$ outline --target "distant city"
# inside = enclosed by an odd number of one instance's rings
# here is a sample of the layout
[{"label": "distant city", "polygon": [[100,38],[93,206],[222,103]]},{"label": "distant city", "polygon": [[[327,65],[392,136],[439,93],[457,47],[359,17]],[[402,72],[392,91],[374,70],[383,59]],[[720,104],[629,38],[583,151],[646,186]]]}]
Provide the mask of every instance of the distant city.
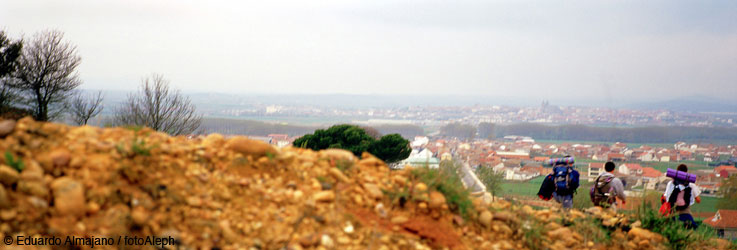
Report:
[{"label": "distant city", "polygon": [[[426,96],[321,95],[239,95],[198,93],[189,95],[198,109],[205,117],[230,118],[267,121],[296,125],[324,126],[337,123],[380,124],[412,124],[425,127],[438,127],[451,122],[474,124],[485,122],[497,124],[530,123],[548,124],[552,125],[573,124],[608,127],[677,126],[696,127],[720,127],[733,128],[737,127],[737,104],[701,97],[684,98],[652,103],[624,103],[618,106],[602,107],[591,105],[563,105],[547,100],[541,100],[534,104],[528,99],[522,101],[507,97],[452,96],[448,97]],[[105,113],[111,112],[119,102],[123,100],[126,92],[106,92]]]},{"label": "distant city", "polygon": [[567,124],[575,124],[601,126],[682,126],[705,127],[737,127],[737,113],[682,112],[665,110],[636,110],[638,109],[562,106],[551,105],[546,101],[536,107],[519,107],[494,105],[452,106],[419,106],[375,108],[349,108],[300,105],[291,105],[257,104],[237,107],[221,110],[210,110],[204,115],[220,117],[263,117],[276,119],[290,117],[300,117],[323,118],[330,120],[336,117],[352,118],[354,122],[362,122],[372,124],[414,124],[424,126],[430,126],[454,122],[473,124],[484,122],[499,124],[520,123]]}]

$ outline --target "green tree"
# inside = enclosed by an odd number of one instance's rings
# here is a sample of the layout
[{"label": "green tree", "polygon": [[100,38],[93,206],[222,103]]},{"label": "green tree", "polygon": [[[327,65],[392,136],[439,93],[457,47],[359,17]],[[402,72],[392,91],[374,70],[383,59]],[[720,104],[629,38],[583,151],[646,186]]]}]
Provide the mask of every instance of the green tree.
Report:
[{"label": "green tree", "polygon": [[378,140],[372,143],[369,148],[369,152],[379,158],[388,163],[397,162],[406,159],[409,155],[412,150],[409,145],[409,141],[405,139],[399,134],[390,134],[382,137]]},{"label": "green tree", "polygon": [[472,139],[476,136],[477,128],[473,126],[468,124],[457,123],[453,122],[455,123],[450,123],[441,127],[440,130],[441,135],[449,137],[455,137],[461,139]]},{"label": "green tree", "polygon": [[296,147],[308,148],[314,150],[319,150],[331,148],[339,148],[351,151],[354,155],[359,156],[364,152],[368,152],[389,163],[401,160],[407,157],[410,153],[409,142],[397,134],[392,134],[384,136],[377,141],[362,128],[354,125],[343,124],[333,126],[327,129],[318,129],[312,134],[308,134],[295,140],[292,144]]},{"label": "green tree", "polygon": [[293,146],[307,148],[314,150],[318,150],[332,148],[338,148],[345,149],[352,152],[357,156],[360,156],[363,152],[368,151],[368,147],[375,140],[365,132],[362,128],[352,125],[345,124],[341,125],[336,125],[326,129],[318,129],[312,134],[308,134],[294,141]]},{"label": "green tree", "polygon": [[480,138],[485,139],[493,139],[495,136],[495,125],[492,123],[485,122],[481,122],[478,126],[478,134]]},{"label": "green tree", "polygon": [[489,166],[479,166],[475,172],[480,181],[486,186],[486,190],[490,193],[495,197],[501,194],[502,187],[502,183],[504,180],[504,172],[500,171],[498,172],[493,170],[493,168]]},{"label": "green tree", "polygon": [[733,209],[731,210],[737,209],[737,175],[732,175],[723,181],[719,191],[722,197],[717,204],[717,209]]},{"label": "green tree", "polygon": [[13,79],[9,76],[12,74],[18,69],[18,60],[20,57],[22,49],[22,41],[16,41],[14,42],[8,39],[4,31],[0,31],[0,113],[3,113],[8,110],[11,106],[13,104],[20,100],[18,94],[15,89],[11,88],[7,82]]}]

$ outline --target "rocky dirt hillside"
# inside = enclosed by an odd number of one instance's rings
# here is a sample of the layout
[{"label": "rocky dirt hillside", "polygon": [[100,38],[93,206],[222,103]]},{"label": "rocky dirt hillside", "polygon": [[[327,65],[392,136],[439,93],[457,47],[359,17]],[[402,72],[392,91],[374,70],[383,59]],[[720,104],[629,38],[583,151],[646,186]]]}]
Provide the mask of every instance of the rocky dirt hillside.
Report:
[{"label": "rocky dirt hillside", "polygon": [[[594,209],[566,214],[554,210],[538,210],[501,201],[484,204],[480,199],[473,199],[471,208],[458,215],[457,197],[446,197],[436,186],[421,182],[421,172],[410,169],[392,171],[380,160],[366,153],[359,158],[344,150],[315,151],[293,148],[277,149],[263,142],[240,137],[226,139],[218,133],[195,139],[173,137],[147,129],[75,127],[52,123],[40,123],[25,117],[17,122],[7,120],[0,123],[0,237],[106,237],[173,237],[181,249],[411,249],[667,249],[665,237],[640,228],[629,218]],[[605,240],[583,226],[573,227],[571,222],[587,220],[611,229]],[[93,247],[134,249],[142,247],[117,244]],[[704,248],[727,247],[721,241],[704,243]],[[68,246],[41,246],[40,248],[68,248]],[[81,248],[92,247],[87,245],[74,245]],[[9,248],[21,247],[14,243]]]}]

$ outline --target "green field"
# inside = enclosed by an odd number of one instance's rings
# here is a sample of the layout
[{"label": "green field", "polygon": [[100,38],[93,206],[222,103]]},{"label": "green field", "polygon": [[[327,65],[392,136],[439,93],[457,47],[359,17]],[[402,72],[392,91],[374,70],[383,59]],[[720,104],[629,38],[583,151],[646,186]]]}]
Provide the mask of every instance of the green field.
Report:
[{"label": "green field", "polygon": [[[646,162],[637,161],[633,162],[616,162],[617,166],[627,163],[632,163],[639,164],[644,167],[651,167],[662,172],[666,172],[668,168],[676,169],[679,164],[686,164],[690,170],[707,169],[712,169],[705,162],[699,161],[692,161],[670,162]],[[586,166],[590,163],[603,163],[607,161],[602,161],[587,159],[576,159],[576,165],[580,171],[586,171]]]},{"label": "green field", "polygon": [[[502,185],[502,196],[525,196],[536,197],[541,184],[544,179],[544,176],[540,176],[525,182],[513,181],[505,181]],[[701,203],[698,203],[691,207],[691,211],[695,213],[712,212],[717,212],[716,206],[720,198],[703,196],[701,199]],[[577,195],[587,195],[587,192],[582,192],[580,188]],[[585,187],[585,180],[581,180],[581,186]]]},{"label": "green field", "polygon": [[638,162],[644,167],[651,167],[659,171],[664,172],[669,168],[674,169],[676,169],[678,165],[682,164],[686,164],[687,165],[689,170],[708,169],[708,165],[704,165],[688,163],[678,162]]},{"label": "green field", "polygon": [[698,203],[691,207],[691,211],[694,212],[715,212],[717,211],[716,206],[720,198],[703,196],[702,198],[701,196],[701,203]]},{"label": "green field", "polygon": [[502,195],[508,195],[531,196],[536,196],[541,184],[545,177],[544,176],[540,176],[524,182],[516,181],[505,181],[502,185]]},{"label": "green field", "polygon": [[[545,177],[546,176],[539,176],[527,181],[509,181],[505,180],[502,184],[502,195],[527,196],[537,196],[537,193]],[[587,179],[580,179],[580,185],[582,186],[587,183]]]}]

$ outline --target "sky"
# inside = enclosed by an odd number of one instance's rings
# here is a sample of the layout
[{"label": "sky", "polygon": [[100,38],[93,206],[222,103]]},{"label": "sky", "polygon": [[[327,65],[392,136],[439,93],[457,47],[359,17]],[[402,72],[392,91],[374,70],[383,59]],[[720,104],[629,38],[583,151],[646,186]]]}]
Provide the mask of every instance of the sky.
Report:
[{"label": "sky", "polygon": [[253,94],[389,94],[498,96],[540,99],[584,99],[605,102],[661,100],[685,96],[702,96],[733,100],[737,90],[737,1],[483,1],[385,0],[287,1],[89,0],[46,1],[32,0],[0,0],[0,25],[11,37],[31,39],[34,33],[49,29],[64,31],[66,40],[77,46],[82,62],[78,69],[85,89],[135,90],[143,77],[155,73],[161,74],[184,92],[207,92]]}]

